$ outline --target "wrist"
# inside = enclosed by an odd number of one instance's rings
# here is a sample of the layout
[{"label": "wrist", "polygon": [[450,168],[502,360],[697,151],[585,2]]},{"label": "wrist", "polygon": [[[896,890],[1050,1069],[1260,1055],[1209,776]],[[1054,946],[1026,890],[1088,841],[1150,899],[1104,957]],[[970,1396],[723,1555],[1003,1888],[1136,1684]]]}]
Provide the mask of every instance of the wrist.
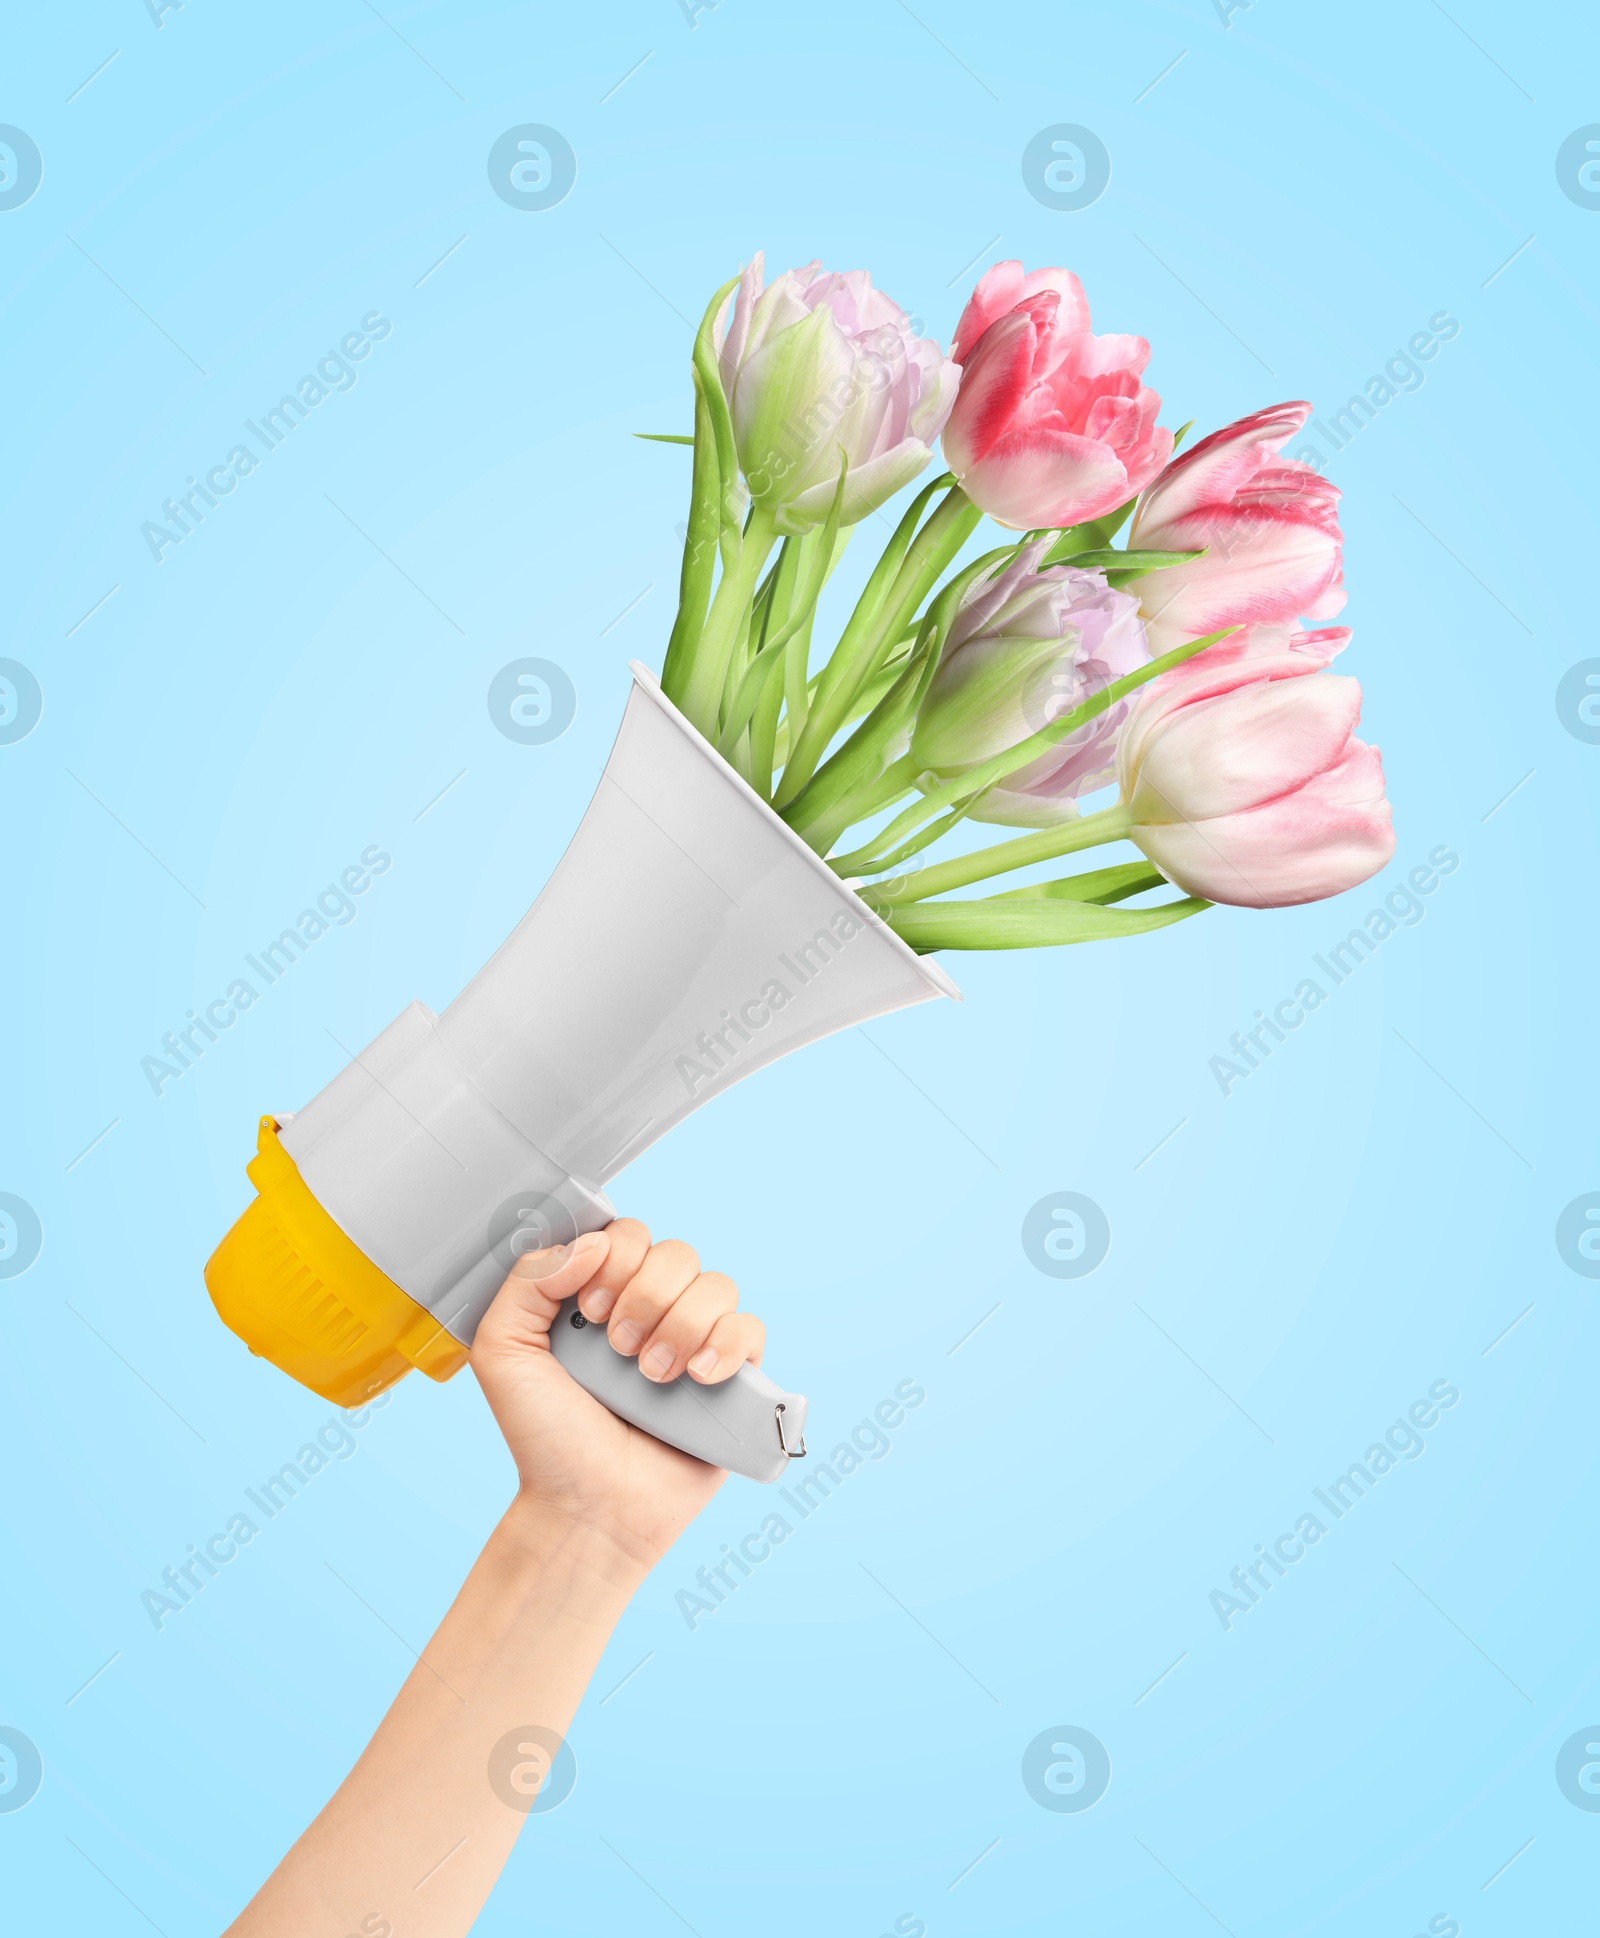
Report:
[{"label": "wrist", "polygon": [[648,1544],[591,1513],[558,1504],[521,1490],[497,1526],[496,1538],[528,1559],[540,1572],[559,1571],[585,1583],[601,1600],[616,1599],[625,1605],[660,1558]]}]

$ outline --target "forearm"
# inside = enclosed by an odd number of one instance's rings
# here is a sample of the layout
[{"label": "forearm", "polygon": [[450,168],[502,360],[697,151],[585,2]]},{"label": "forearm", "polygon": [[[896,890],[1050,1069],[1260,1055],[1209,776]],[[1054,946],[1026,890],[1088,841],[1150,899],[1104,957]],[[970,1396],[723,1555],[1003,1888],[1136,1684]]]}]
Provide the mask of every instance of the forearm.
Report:
[{"label": "forearm", "polygon": [[526,1812],[505,1803],[490,1782],[490,1754],[507,1734],[534,1724],[563,1736],[616,1622],[648,1566],[648,1558],[623,1552],[610,1537],[519,1502],[496,1528],[452,1606],[350,1775],[229,1931],[234,1938],[340,1938],[382,1920],[409,1938],[456,1938],[469,1929],[509,1854]]}]

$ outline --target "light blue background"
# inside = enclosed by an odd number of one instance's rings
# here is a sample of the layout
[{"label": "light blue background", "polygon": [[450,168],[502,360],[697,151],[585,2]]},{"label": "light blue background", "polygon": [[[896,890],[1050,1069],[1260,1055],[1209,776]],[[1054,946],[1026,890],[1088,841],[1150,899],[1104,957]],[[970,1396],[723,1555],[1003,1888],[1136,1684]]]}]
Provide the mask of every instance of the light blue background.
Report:
[{"label": "light blue background", "polygon": [[[39,1744],[44,1787],[0,1828],[7,1921],[18,1929],[208,1934],[234,1914],[349,1766],[508,1497],[511,1468],[472,1383],[407,1380],[333,1467],[158,1634],[139,1599],[328,1416],[216,1323],[200,1266],[243,1201],[257,1115],[301,1103],[405,1003],[447,1001],[535,895],[589,797],[637,656],[658,665],[671,614],[686,457],[627,433],[688,427],[686,320],[747,255],[863,266],[943,339],[988,261],[1065,262],[1084,277],[1100,328],[1146,333],[1168,421],[1212,426],[1285,396],[1335,409],[1441,309],[1462,331],[1328,468],[1345,492],[1351,653],[1390,778],[1403,871],[1446,842],[1461,866],[1312,1021],[1225,1099],[1207,1065],[1379,897],[1267,915],[1225,910],[1127,945],[948,960],[965,992],[781,1064],[697,1115],[616,1185],[618,1201],[734,1273],[771,1327],[770,1365],[811,1394],[820,1451],[907,1378],[928,1400],[729,1602],[690,1633],[673,1596],[772,1504],[733,1481],[637,1598],[573,1727],[577,1790],[529,1826],[479,1927],[485,1931],[883,1934],[904,1914],[945,1934],[1414,1934],[1443,1912],[1473,1935],[1593,1926],[1600,1826],[1556,1787],[1557,1748],[1600,1716],[1593,1529],[1596,1298],[1553,1242],[1562,1207],[1596,1187],[1592,950],[1597,762],[1556,716],[1559,676],[1595,650],[1590,597],[1599,216],[1560,193],[1557,147],[1600,113],[1591,11],[1257,2],[1225,24],[1211,0],[1087,7],[726,0],[692,24],[676,0],[566,10],[465,0],[239,6],[87,0],[9,15],[0,114],[40,144],[43,186],[0,221],[3,653],[38,676],[43,720],[0,754],[6,1015],[0,1181],[43,1219],[42,1256],[0,1289],[8,1481],[0,1516],[6,1611],[0,1718]],[[395,858],[341,927],[158,1100],[139,1063],[370,842]],[[140,523],[373,309],[394,331],[269,461],[157,566]],[[1461,1390],[1427,1443],[1226,1633],[1207,1597],[1437,1379]],[[574,192],[546,214],[514,211],[488,189],[489,145],[524,121],[554,124],[579,156]],[[549,748],[515,746],[487,717],[489,679],[529,653],[571,670],[577,723]],[[1084,213],[1051,212],[1022,183],[1023,146],[1060,121],[1092,126],[1113,155],[1111,187]],[[1027,1209],[1060,1189],[1093,1196],[1114,1228],[1109,1259],[1076,1282],[1041,1276],[1020,1247]],[[1022,1784],[1022,1751],[1060,1723],[1107,1745],[1112,1785],[1086,1814],[1041,1810]]]}]

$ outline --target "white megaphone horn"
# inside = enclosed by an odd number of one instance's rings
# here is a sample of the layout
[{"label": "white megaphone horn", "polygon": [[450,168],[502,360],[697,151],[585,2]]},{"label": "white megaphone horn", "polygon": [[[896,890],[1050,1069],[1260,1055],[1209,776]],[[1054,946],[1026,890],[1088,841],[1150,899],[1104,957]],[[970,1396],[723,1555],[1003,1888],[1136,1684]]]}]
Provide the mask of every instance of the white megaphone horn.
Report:
[{"label": "white megaphone horn", "polygon": [[[207,1263],[205,1279],[220,1316],[252,1349],[319,1394],[346,1406],[369,1399],[415,1367],[442,1381],[463,1366],[478,1323],[517,1253],[604,1227],[616,1215],[602,1193],[608,1180],[680,1120],[734,1082],[802,1045],[880,1015],[960,990],[873,914],[664,697],[655,676],[634,662],[634,685],[601,784],[559,865],[513,934],[440,1016],[414,1002],[297,1114],[263,1118],[249,1174],[258,1192]],[[567,1302],[552,1329],[551,1348],[576,1380],[622,1418],[701,1458],[761,1480],[774,1480],[802,1449],[806,1402],[749,1366],[718,1386],[651,1383]]]}]

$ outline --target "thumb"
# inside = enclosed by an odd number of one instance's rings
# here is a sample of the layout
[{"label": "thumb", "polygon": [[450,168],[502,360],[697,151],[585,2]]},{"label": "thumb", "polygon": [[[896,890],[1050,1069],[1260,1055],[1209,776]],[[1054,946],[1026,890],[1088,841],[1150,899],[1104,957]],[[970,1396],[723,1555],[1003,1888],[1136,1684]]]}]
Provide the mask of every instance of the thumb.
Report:
[{"label": "thumb", "polygon": [[520,1343],[543,1342],[562,1302],[583,1288],[603,1264],[610,1251],[610,1233],[602,1231],[581,1235],[574,1243],[524,1254],[517,1259],[481,1323],[479,1331],[491,1340]]}]

